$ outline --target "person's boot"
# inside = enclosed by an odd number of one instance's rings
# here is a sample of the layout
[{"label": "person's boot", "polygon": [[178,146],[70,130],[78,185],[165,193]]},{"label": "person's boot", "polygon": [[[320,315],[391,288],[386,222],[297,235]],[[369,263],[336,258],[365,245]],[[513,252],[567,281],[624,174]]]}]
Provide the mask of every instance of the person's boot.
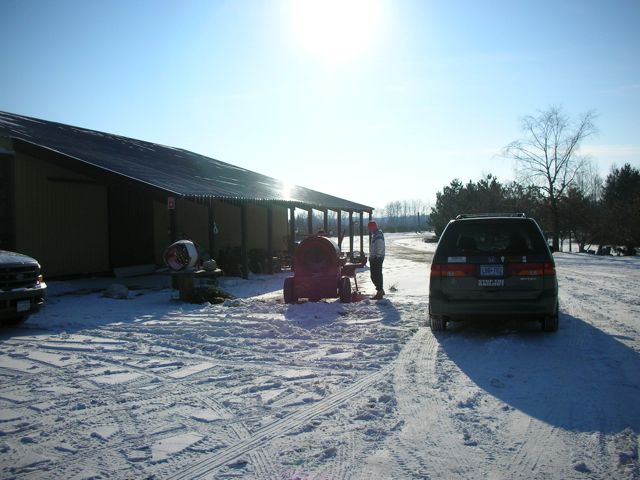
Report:
[{"label": "person's boot", "polygon": [[382,290],[377,290],[376,294],[372,297],[370,298],[376,300],[382,299],[384,295],[384,291]]}]

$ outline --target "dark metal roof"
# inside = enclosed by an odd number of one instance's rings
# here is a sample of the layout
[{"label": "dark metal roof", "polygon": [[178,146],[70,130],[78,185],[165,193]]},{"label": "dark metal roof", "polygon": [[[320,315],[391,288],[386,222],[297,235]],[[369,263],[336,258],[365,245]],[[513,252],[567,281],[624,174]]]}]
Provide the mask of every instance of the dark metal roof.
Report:
[{"label": "dark metal roof", "polygon": [[4,112],[0,111],[0,135],[40,148],[59,154],[88,166],[135,181],[174,195],[201,199],[207,198],[236,201],[267,202],[280,202],[303,208],[308,208],[371,212],[374,208],[298,186],[287,188],[284,182],[243,168],[185,150],[106,133]]}]

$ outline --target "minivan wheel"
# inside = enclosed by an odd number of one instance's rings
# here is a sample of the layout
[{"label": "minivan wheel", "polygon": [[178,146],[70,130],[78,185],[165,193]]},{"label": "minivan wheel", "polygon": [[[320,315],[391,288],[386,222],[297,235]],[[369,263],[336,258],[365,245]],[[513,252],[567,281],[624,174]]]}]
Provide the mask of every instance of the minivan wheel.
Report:
[{"label": "minivan wheel", "polygon": [[542,327],[543,331],[548,332],[554,332],[558,330],[559,326],[559,315],[558,311],[553,315],[549,315],[544,317],[542,321]]},{"label": "minivan wheel", "polygon": [[446,322],[442,316],[437,316],[429,315],[429,319],[430,327],[432,331],[441,331],[445,330],[446,326]]}]

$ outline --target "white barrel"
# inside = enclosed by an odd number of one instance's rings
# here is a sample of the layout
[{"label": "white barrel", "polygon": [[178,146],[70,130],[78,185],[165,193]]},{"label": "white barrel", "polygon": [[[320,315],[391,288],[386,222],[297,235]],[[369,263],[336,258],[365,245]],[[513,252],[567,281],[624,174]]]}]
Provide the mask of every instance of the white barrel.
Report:
[{"label": "white barrel", "polygon": [[180,240],[170,245],[165,251],[163,257],[166,265],[172,270],[176,271],[193,269],[198,262],[199,258],[197,249],[194,243],[189,240]]}]

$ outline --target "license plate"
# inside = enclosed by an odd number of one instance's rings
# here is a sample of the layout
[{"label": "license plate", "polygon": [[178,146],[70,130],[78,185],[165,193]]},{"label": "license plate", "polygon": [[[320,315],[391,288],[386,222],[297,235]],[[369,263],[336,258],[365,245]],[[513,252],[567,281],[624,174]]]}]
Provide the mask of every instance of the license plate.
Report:
[{"label": "license plate", "polygon": [[504,279],[479,279],[478,282],[478,286],[483,287],[504,287]]},{"label": "license plate", "polygon": [[17,312],[21,312],[28,311],[31,309],[31,304],[30,300],[21,300],[23,301],[18,301],[16,305]]},{"label": "license plate", "polygon": [[485,277],[499,277],[504,275],[504,265],[500,264],[493,265],[480,265],[480,276]]}]

